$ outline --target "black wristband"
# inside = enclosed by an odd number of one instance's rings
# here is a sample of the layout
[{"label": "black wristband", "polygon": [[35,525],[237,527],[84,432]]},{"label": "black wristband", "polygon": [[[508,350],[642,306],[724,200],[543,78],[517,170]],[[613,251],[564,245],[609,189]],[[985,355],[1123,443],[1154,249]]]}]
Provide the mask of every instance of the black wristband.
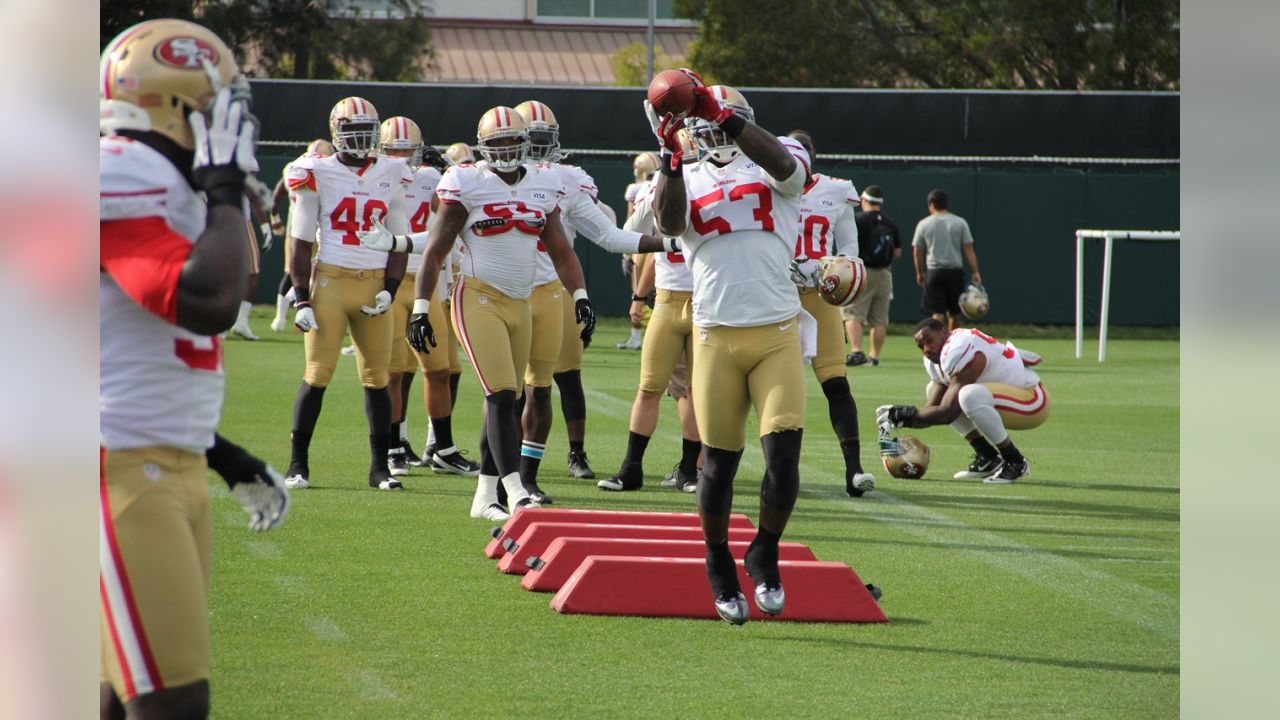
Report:
[{"label": "black wristband", "polygon": [[237,166],[231,165],[200,168],[192,172],[196,187],[205,191],[207,206],[212,207],[223,204],[232,204],[240,208],[243,196],[245,175]]},{"label": "black wristband", "polygon": [[643,295],[633,294],[632,297],[632,302],[647,302],[647,295]]},{"label": "black wristband", "polygon": [[732,138],[736,139],[741,133],[746,125],[746,120],[735,113],[719,123],[719,128]]},{"label": "black wristband", "polygon": [[683,170],[683,163],[673,163],[674,154],[667,150],[663,150],[660,156],[660,171],[664,176],[672,178],[681,178]]},{"label": "black wristband", "polygon": [[234,486],[237,476],[236,467],[239,463],[253,459],[245,449],[215,433],[214,445],[206,450],[206,459],[208,467],[218,473],[230,487]]},{"label": "black wristband", "polygon": [[384,277],[384,290],[388,291],[394,299],[402,282],[402,278]]},{"label": "black wristband", "polygon": [[308,288],[301,286],[294,286],[295,302],[298,305],[309,302],[310,297]]}]

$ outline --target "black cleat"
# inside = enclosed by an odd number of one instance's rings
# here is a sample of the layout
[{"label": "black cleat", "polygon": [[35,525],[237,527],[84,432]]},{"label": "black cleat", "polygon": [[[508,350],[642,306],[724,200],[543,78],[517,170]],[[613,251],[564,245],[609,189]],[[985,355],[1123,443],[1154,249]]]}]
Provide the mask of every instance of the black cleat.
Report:
[{"label": "black cleat", "polygon": [[983,479],[988,478],[1000,471],[1002,463],[1000,455],[986,455],[976,454],[968,468],[953,475],[954,479]]},{"label": "black cleat", "polygon": [[982,481],[986,484],[1007,484],[1012,483],[1021,478],[1026,477],[1029,473],[1029,463],[1024,457],[1019,463],[1004,462],[998,472]]},{"label": "black cleat", "polygon": [[385,467],[375,467],[369,471],[369,487],[381,490],[402,490],[403,486],[400,481],[391,476],[389,470]]},{"label": "black cleat", "polygon": [[410,444],[407,441],[402,443],[405,459],[408,465],[419,467],[423,466],[423,459],[416,454],[412,449]]},{"label": "black cleat", "polygon": [[866,364],[869,362],[868,357],[862,352],[852,352],[845,357],[845,366],[858,366]]},{"label": "black cleat", "polygon": [[597,487],[603,490],[612,491],[633,491],[643,489],[643,474],[642,467],[637,464],[627,464],[622,467],[617,475],[597,482]]},{"label": "black cleat", "polygon": [[390,450],[388,454],[387,464],[390,474],[395,477],[406,476],[409,474],[406,455],[403,447],[398,447]]},{"label": "black cleat", "polygon": [[[419,457],[408,447],[408,443],[406,443],[406,449],[408,454],[412,456],[409,461],[411,465],[431,468],[431,461],[435,454],[436,448],[435,444],[429,444],[425,446],[423,456]],[[416,463],[412,458],[416,458]]]},{"label": "black cleat", "polygon": [[594,479],[596,475],[590,466],[585,452],[570,451],[568,454],[568,472],[570,477],[581,479]]}]

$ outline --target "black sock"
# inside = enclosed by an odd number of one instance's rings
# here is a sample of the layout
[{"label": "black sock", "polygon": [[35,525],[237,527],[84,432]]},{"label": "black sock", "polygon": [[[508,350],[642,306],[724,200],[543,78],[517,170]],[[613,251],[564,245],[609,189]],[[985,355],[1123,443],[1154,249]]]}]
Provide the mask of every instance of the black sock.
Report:
[{"label": "black sock", "polygon": [[697,472],[697,461],[701,451],[701,441],[685,439],[682,439],[682,457],[680,463],[680,473],[687,476],[695,476]]},{"label": "black sock", "polygon": [[461,373],[450,373],[449,384],[450,389],[451,411],[456,404],[458,396],[458,389],[461,377]]},{"label": "black sock", "polygon": [[737,573],[736,563],[729,549],[728,541],[718,543],[707,543],[706,565],[713,595],[718,599],[727,596],[731,596],[741,591]]},{"label": "black sock", "polygon": [[282,277],[277,291],[279,296],[286,296],[293,286],[292,279],[287,271]]},{"label": "black sock", "polygon": [[775,587],[780,584],[780,574],[778,568],[778,545],[781,535],[770,531],[761,526],[746,553],[744,560],[744,564],[750,576],[757,582],[763,582],[771,587]]},{"label": "black sock", "polygon": [[486,410],[484,419],[487,439],[498,471],[497,475],[501,478],[519,470],[520,441],[514,409],[516,394],[514,390],[502,390],[486,396]]},{"label": "black sock", "polygon": [[385,386],[381,388],[364,388],[365,405],[370,437],[371,459],[371,469],[381,468],[385,469],[386,465],[387,450],[390,444],[391,407],[389,391]]},{"label": "black sock", "polygon": [[541,459],[540,455],[537,457],[524,453],[531,449],[527,442],[522,447],[522,452],[519,462],[519,471],[522,483],[525,487],[531,491],[538,488],[536,480],[540,465]]},{"label": "black sock", "polygon": [[292,451],[291,464],[307,465],[309,460],[309,445],[322,407],[325,388],[312,386],[304,381],[300,386],[295,399],[293,429],[291,436]]},{"label": "black sock", "polygon": [[644,455],[651,438],[647,436],[634,432],[629,432],[627,451],[624,461],[624,465],[634,464],[635,465],[642,465]]},{"label": "black sock", "polygon": [[399,422],[392,422],[390,425],[389,436],[389,447],[396,448],[401,447],[400,435],[401,423]]},{"label": "black sock", "polygon": [[968,442],[979,457],[994,457],[1000,453],[985,437],[980,434],[976,437]]},{"label": "black sock", "polygon": [[1006,446],[1000,449],[1000,454],[1005,462],[1017,464],[1024,461],[1024,457],[1012,442],[1010,441]]},{"label": "black sock", "polygon": [[[371,463],[370,468],[371,472],[379,470],[387,471],[386,459],[389,451],[389,447],[387,435],[383,434],[374,433],[369,435],[369,439],[371,455]],[[380,463],[376,458],[381,458]]]},{"label": "black sock", "polygon": [[844,458],[848,477],[863,472],[860,456],[860,444],[857,419],[857,408],[845,377],[835,377],[823,382],[821,386],[827,399],[830,420],[837,437]]},{"label": "black sock", "polygon": [[309,463],[309,446],[312,437],[312,433],[295,430],[291,434],[291,459],[290,466],[296,466],[307,467]]},{"label": "black sock", "polygon": [[438,449],[445,449],[454,446],[451,427],[451,415],[440,418],[431,418],[430,422],[435,433],[435,444]]},{"label": "black sock", "polygon": [[579,454],[583,454],[585,452],[584,447],[584,441],[576,441],[570,440],[569,443],[570,448],[570,452]]}]

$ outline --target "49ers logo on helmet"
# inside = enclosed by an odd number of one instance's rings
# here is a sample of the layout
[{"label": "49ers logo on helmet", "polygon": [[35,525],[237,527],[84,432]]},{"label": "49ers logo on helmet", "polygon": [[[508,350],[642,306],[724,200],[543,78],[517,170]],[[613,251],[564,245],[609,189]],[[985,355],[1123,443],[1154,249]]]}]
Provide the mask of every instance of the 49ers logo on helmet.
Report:
[{"label": "49ers logo on helmet", "polygon": [[216,65],[219,60],[218,52],[213,46],[203,40],[188,36],[172,37],[160,43],[156,48],[154,54],[157,60],[170,66],[182,69],[198,69],[202,68],[201,59],[207,60],[212,64]]},{"label": "49ers logo on helmet", "polygon": [[839,278],[833,275],[829,275],[821,279],[821,292],[829,297],[833,296],[839,284]]}]

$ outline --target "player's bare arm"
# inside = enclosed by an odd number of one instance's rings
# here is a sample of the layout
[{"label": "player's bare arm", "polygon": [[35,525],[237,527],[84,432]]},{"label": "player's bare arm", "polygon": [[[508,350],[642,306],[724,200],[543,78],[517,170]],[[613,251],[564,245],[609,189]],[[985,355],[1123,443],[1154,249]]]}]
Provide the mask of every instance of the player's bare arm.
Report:
[{"label": "player's bare arm", "polygon": [[441,203],[434,222],[428,233],[427,245],[415,278],[415,299],[430,300],[438,281],[440,270],[447,259],[457,237],[464,229],[468,215],[467,209],[457,203]]},{"label": "player's bare arm", "polygon": [[315,248],[314,242],[304,240],[300,238],[290,236],[289,241],[292,245],[289,272],[295,288],[309,288],[311,280],[312,259]]},{"label": "player's bare arm", "polygon": [[209,209],[206,228],[193,247],[182,269],[178,284],[177,313],[176,321],[180,327],[202,335],[213,335],[227,330],[235,322],[239,307],[247,289],[247,252],[244,240],[244,217],[237,205],[227,203],[213,206]]},{"label": "player's bare arm", "polygon": [[[743,120],[744,126],[735,139],[737,145],[746,156],[755,162],[771,176],[778,181],[785,181],[797,171],[798,161],[782,144],[777,137],[752,122]],[[727,121],[721,125],[724,127],[734,121]]]},{"label": "player's bare arm", "polygon": [[974,284],[981,285],[982,283],[976,252],[972,244],[964,244],[963,251],[971,272],[971,280]]},{"label": "player's bare arm", "polygon": [[633,300],[630,307],[629,316],[634,322],[639,323],[643,318],[643,309],[646,304],[645,300],[634,298],[647,296],[652,290],[655,284],[656,268],[656,262],[653,254],[645,254],[637,257],[637,267],[642,268],[639,272],[635,288]]},{"label": "player's bare arm", "polygon": [[[564,233],[563,227],[560,222],[560,210],[557,208],[548,215],[541,235],[541,239],[551,258],[564,287],[574,294],[585,286],[580,264]],[[662,244],[659,239],[659,250]]]},{"label": "player's bare arm", "polygon": [[669,176],[665,170],[657,176],[653,206],[659,232],[666,236],[679,236],[685,231],[687,222],[688,202],[686,190],[682,175]]},{"label": "player's bare arm", "polygon": [[915,270],[917,284],[923,288],[925,278],[925,272],[926,262],[925,249],[921,247],[913,247],[913,259]]},{"label": "player's bare arm", "polygon": [[966,385],[976,383],[987,365],[986,356],[976,352],[974,358],[963,368],[950,378],[950,382],[939,403],[918,409],[915,415],[904,423],[905,427],[920,428],[948,424],[955,421],[961,414],[959,399],[960,390]]}]

